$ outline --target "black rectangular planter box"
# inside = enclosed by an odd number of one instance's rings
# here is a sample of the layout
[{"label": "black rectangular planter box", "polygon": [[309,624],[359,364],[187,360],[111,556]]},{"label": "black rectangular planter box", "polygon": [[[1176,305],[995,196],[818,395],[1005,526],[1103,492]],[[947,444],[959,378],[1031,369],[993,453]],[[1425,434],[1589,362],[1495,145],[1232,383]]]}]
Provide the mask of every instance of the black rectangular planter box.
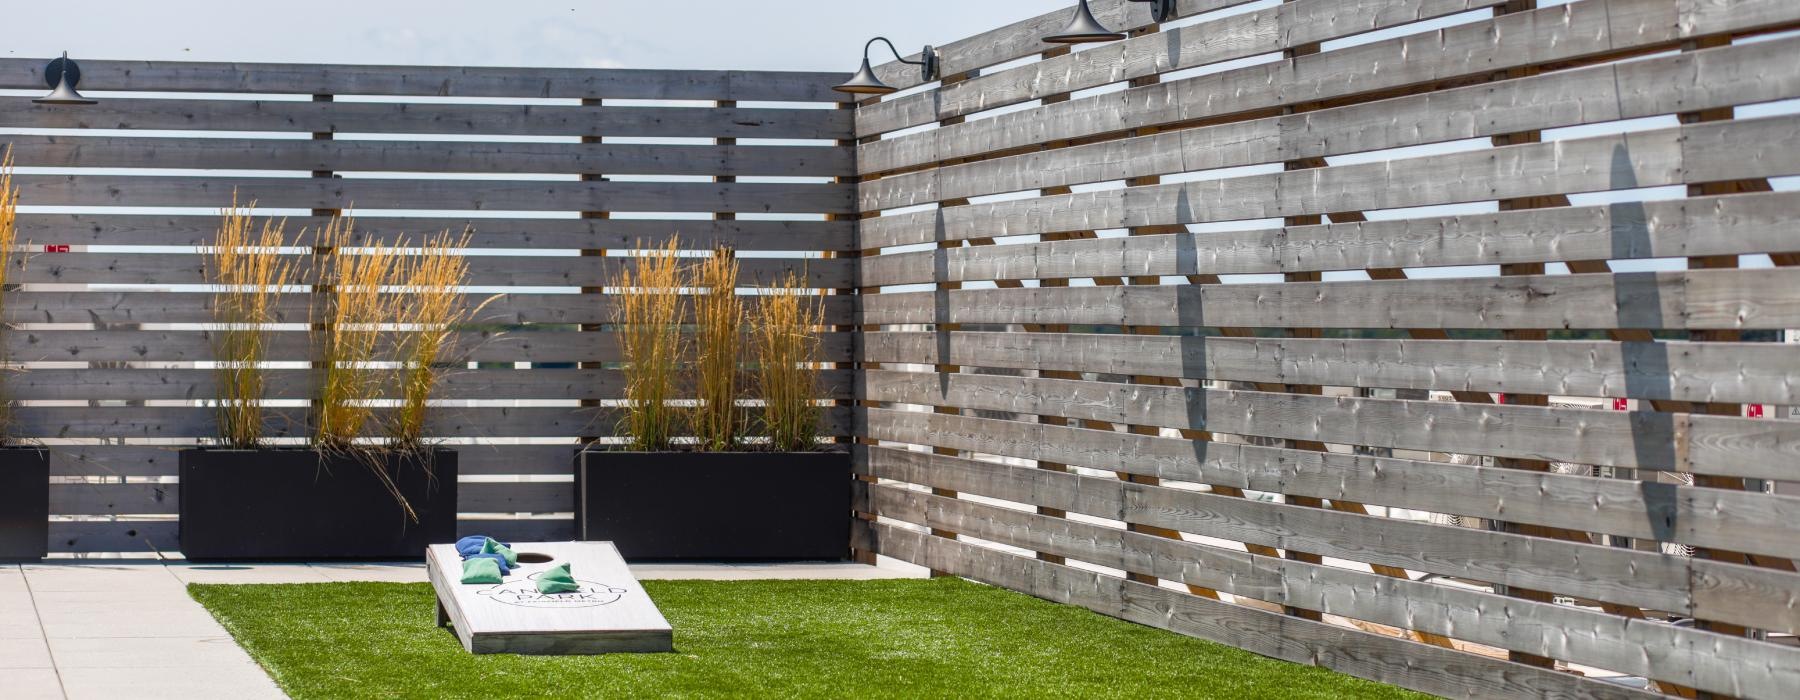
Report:
[{"label": "black rectangular planter box", "polygon": [[270,449],[248,450],[198,449],[179,453],[179,535],[181,552],[192,561],[342,560],[423,560],[427,544],[453,543],[456,538],[457,488],[457,452],[439,449],[428,454],[433,462],[430,475],[416,456],[387,453],[377,457],[418,515],[418,522],[411,521],[386,485],[358,458],[303,449]]},{"label": "black rectangular planter box", "polygon": [[628,561],[780,561],[842,560],[848,556],[851,519],[851,459],[848,453],[703,453],[681,452],[655,453],[589,450],[577,454],[576,514],[579,537],[589,541],[612,541]]},{"label": "black rectangular planter box", "polygon": [[0,448],[0,561],[29,561],[42,559],[47,553],[49,510],[49,452],[34,448],[21,447],[17,448]]}]

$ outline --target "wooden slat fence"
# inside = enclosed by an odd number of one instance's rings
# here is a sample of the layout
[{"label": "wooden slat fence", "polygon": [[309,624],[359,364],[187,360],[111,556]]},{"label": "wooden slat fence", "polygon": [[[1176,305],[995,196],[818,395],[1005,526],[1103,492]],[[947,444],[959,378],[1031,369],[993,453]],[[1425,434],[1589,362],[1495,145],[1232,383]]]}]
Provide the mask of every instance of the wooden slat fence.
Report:
[{"label": "wooden slat fence", "polygon": [[877,69],[904,94],[860,103],[856,115],[861,303],[856,421],[861,549],[1158,627],[1445,696],[1793,697],[1799,688],[1800,426],[1783,407],[1800,402],[1800,346],[1780,342],[1800,321],[1800,109],[1800,3],[1773,0],[1329,0],[1178,2],[1178,19],[1157,27],[1143,3],[1096,0],[1095,13],[1129,39],[1073,52],[1039,41],[1067,21],[1066,9],[942,46],[943,81],[928,85],[899,63]]},{"label": "wooden slat fence", "polygon": [[[25,369],[7,376],[8,398],[22,402],[11,431],[53,450],[53,552],[176,551],[176,450],[214,435],[210,304],[199,247],[210,244],[231,194],[271,215],[288,215],[288,231],[306,246],[330,212],[356,208],[359,242],[388,242],[472,226],[471,305],[497,293],[458,344],[471,366],[446,378],[429,432],[461,446],[463,530],[527,539],[572,539],[572,459],[578,438],[613,438],[623,389],[606,280],[630,260],[619,252],[678,233],[696,251],[723,243],[739,251],[748,283],[765,283],[793,269],[827,294],[826,360],[844,365],[826,373],[827,397],[844,402],[828,414],[823,432],[841,440],[850,437],[855,279],[853,112],[831,88],[843,75],[814,73],[187,63],[84,60],[81,89],[103,100],[83,108],[36,105],[23,95],[0,99],[0,146],[12,145],[25,209],[20,233],[37,251],[11,279],[26,285],[7,296],[5,356]],[[273,424],[276,435],[303,435],[316,369],[273,369],[267,397],[284,401]],[[284,297],[276,339],[270,359],[300,364],[316,358],[307,335],[307,294]],[[0,89],[39,91],[43,59],[0,58]],[[44,252],[43,245],[68,245],[70,252]]]}]

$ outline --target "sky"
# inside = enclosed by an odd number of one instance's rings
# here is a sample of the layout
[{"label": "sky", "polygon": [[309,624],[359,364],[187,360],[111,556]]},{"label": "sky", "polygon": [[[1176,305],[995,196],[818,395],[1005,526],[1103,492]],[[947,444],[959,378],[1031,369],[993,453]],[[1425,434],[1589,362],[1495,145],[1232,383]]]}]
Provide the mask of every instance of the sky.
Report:
[{"label": "sky", "polygon": [[875,35],[888,36],[907,54],[926,44],[939,45],[1022,19],[1074,5],[1073,0],[907,0],[900,2],[809,0],[682,0],[678,2],[645,2],[641,0],[482,1],[466,0],[303,0],[296,2],[197,0],[104,0],[83,3],[13,0],[0,27],[0,43],[7,57],[54,57],[66,49],[74,58],[163,60],[629,68],[854,71],[863,43]]}]

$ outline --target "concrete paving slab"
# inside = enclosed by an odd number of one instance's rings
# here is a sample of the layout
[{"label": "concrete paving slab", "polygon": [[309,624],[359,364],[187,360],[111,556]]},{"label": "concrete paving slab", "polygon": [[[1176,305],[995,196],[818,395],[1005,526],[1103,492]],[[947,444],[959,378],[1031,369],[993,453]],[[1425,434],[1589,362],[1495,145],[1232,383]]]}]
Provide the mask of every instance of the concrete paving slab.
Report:
[{"label": "concrete paving slab", "polygon": [[209,668],[202,672],[193,668],[143,668],[109,669],[92,668],[60,669],[62,684],[69,700],[114,700],[118,698],[132,698],[136,700],[191,700],[195,698],[229,698],[233,700],[280,700],[286,698],[259,668],[252,666],[247,668]]},{"label": "concrete paving slab", "polygon": [[34,638],[0,638],[0,671],[0,675],[10,675],[10,671],[21,669],[51,669],[55,667],[52,661],[50,651],[43,638],[41,636]]},{"label": "concrete paving slab", "polygon": [[187,668],[206,669],[243,667],[258,669],[255,664],[235,643],[228,634],[192,637],[52,638],[48,644],[57,668]]},{"label": "concrete paving slab", "polygon": [[57,671],[53,668],[6,669],[4,684],[4,696],[9,700],[63,700],[65,697]]}]

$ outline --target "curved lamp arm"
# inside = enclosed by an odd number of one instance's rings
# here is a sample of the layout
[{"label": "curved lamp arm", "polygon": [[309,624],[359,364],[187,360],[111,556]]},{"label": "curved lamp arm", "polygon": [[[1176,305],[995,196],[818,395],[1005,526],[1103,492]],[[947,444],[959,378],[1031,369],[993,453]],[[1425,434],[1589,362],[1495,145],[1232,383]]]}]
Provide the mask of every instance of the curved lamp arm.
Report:
[{"label": "curved lamp arm", "polygon": [[937,53],[932,46],[926,45],[921,52],[921,60],[915,61],[904,58],[898,51],[894,44],[887,38],[878,36],[865,43],[864,56],[865,63],[869,60],[869,51],[877,41],[885,43],[897,60],[904,64],[920,66],[923,80],[927,82],[938,79],[938,72],[939,66]]}]

